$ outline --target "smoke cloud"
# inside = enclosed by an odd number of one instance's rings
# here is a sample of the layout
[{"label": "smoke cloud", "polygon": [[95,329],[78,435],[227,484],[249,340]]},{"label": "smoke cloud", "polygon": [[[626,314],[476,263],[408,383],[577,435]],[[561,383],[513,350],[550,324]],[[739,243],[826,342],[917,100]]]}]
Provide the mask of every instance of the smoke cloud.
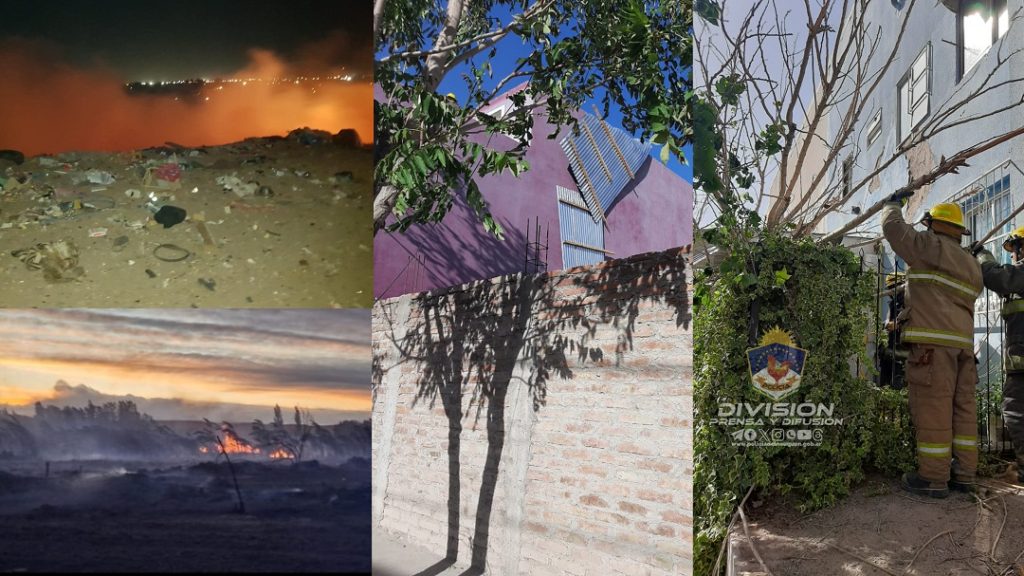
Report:
[{"label": "smoke cloud", "polygon": [[303,126],[334,132],[353,127],[365,143],[373,140],[372,85],[367,81],[249,82],[243,86],[242,80],[253,78],[268,80],[304,76],[325,78],[346,73],[338,66],[330,65],[351,48],[340,31],[304,46],[288,61],[269,50],[250,49],[248,65],[228,77],[239,81],[205,86],[198,97],[174,99],[174,95],[132,95],[125,90],[125,82],[144,79],[126,79],[101,64],[88,68],[72,66],[54,47],[37,41],[18,39],[0,41],[0,148],[13,148],[29,155],[77,150],[124,151],[158,145],[170,141],[187,146],[222,144],[256,136],[281,135]]}]

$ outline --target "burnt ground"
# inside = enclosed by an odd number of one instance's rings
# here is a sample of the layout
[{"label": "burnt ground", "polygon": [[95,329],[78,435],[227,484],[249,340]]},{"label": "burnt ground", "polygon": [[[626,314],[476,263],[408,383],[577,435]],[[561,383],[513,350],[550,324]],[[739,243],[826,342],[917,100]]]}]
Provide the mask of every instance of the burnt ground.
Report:
[{"label": "burnt ground", "polygon": [[370,466],[365,459],[354,459],[341,466],[326,466],[311,462],[296,465],[280,462],[235,462],[246,508],[244,514],[236,512],[236,497],[226,464],[209,462],[182,466],[107,462],[53,462],[48,479],[42,462],[0,462],[0,571],[56,572],[241,572],[268,571],[369,572],[371,551],[370,518]]},{"label": "burnt ground", "polygon": [[[19,165],[0,160],[0,307],[368,307],[372,301],[372,150],[325,143],[309,145],[292,138],[256,138],[232,144],[195,148],[166,147],[126,153],[75,152],[29,158]],[[163,204],[184,209],[188,219],[167,229],[153,220],[153,212],[145,206],[150,192]],[[74,256],[55,259],[57,275],[42,262],[26,264],[23,255],[60,242],[68,243]],[[177,182],[143,181],[147,169],[176,164],[181,172]],[[218,178],[232,178],[254,187],[225,190]],[[182,248],[185,252],[157,248],[165,243]]]},{"label": "burnt ground", "polygon": [[[898,481],[878,477],[862,484],[853,494],[834,507],[803,515],[784,503],[769,504],[748,513],[749,528],[757,549],[772,574],[790,576],[909,574],[923,576],[991,574],[1024,575],[1024,489],[1005,483],[1008,476],[984,479],[978,497],[956,492],[943,501],[910,496],[898,488]],[[736,574],[763,572],[739,529],[733,541],[734,550],[741,559]]]}]

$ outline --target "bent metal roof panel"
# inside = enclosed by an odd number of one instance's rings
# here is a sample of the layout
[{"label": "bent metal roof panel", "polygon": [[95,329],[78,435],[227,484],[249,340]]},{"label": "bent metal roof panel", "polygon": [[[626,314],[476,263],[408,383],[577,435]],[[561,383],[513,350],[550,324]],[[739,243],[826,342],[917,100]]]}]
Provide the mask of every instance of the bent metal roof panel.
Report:
[{"label": "bent metal roof panel", "polygon": [[582,113],[576,133],[571,133],[559,142],[569,161],[571,170],[594,221],[604,221],[609,208],[632,180],[651,152],[651,145],[642,143],[624,131],[609,125],[591,114]]}]

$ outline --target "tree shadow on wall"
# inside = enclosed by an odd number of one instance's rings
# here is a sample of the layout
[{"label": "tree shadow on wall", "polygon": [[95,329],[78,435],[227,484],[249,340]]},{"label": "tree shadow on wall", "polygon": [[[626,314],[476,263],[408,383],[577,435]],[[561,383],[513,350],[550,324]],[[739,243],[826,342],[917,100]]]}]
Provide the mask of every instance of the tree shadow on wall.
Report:
[{"label": "tree shadow on wall", "polygon": [[[457,562],[459,549],[461,486],[461,436],[464,419],[486,417],[487,449],[473,528],[471,568],[463,575],[481,574],[486,567],[491,516],[506,437],[506,402],[510,384],[525,386],[534,413],[545,406],[549,379],[572,379],[571,357],[574,365],[617,366],[633,347],[637,317],[646,310],[664,316],[664,320],[688,328],[691,320],[685,273],[685,255],[679,250],[655,255],[645,255],[552,275],[515,275],[492,281],[475,282],[461,289],[420,294],[414,301],[413,312],[404,339],[396,340],[393,326],[385,326],[384,335],[399,351],[403,362],[412,362],[420,368],[415,403],[426,402],[432,408],[440,401],[448,422],[448,446],[447,545],[444,559],[416,576],[434,576]],[[596,333],[601,326],[613,326],[617,332],[614,350],[595,342]],[[374,362],[374,386],[382,380],[382,367]],[[384,323],[399,321],[385,316]]]}]

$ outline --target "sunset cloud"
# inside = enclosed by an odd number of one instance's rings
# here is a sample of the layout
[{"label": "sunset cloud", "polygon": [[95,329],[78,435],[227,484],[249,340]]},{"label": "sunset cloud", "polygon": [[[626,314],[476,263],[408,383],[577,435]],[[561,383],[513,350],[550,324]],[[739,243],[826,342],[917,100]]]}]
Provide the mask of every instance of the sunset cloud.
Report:
[{"label": "sunset cloud", "polygon": [[180,401],[191,410],[218,405],[268,407],[277,404],[364,414],[370,412],[370,319],[368,310],[4,310],[0,312],[0,405],[28,407],[36,399],[65,402],[75,399],[74,388],[53,389],[57,379],[84,385],[88,396],[104,395]]}]

